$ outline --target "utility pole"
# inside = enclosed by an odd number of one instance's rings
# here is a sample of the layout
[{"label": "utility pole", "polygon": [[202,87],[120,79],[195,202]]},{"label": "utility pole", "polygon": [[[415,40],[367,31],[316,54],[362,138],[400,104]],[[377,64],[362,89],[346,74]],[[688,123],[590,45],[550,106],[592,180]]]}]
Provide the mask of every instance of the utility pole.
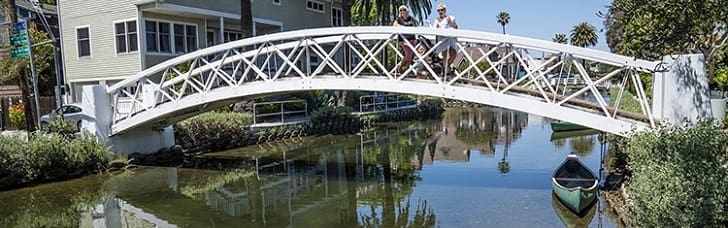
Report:
[{"label": "utility pole", "polygon": [[63,103],[62,95],[63,87],[62,77],[60,71],[61,66],[59,61],[60,57],[59,55],[60,41],[56,38],[54,33],[43,12],[42,3],[38,2],[38,0],[30,0],[33,4],[37,14],[38,14],[41,21],[51,40],[53,47],[54,66],[56,77],[56,86],[55,90],[56,100],[56,108],[60,108]]}]

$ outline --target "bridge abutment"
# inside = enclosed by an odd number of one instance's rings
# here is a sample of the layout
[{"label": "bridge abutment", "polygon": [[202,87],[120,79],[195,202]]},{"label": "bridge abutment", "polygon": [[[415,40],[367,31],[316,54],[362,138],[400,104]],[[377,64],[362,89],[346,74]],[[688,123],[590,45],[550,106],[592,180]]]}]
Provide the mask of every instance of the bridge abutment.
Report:
[{"label": "bridge abutment", "polygon": [[117,135],[111,136],[111,128],[113,121],[111,97],[107,92],[107,85],[94,85],[92,86],[84,86],[82,89],[82,109],[88,116],[95,117],[90,120],[84,120],[83,125],[83,130],[94,134],[98,140],[103,141],[112,147],[112,151],[118,154],[130,154],[135,153],[148,154],[156,152],[161,149],[168,148],[174,145],[174,134],[172,126],[160,129],[152,127],[139,127]]},{"label": "bridge abutment", "polygon": [[653,93],[652,112],[655,117],[673,124],[681,123],[684,120],[695,121],[712,117],[710,98],[708,83],[708,79],[704,63],[704,56],[701,54],[691,54],[687,55],[672,55],[663,57],[663,63],[667,71],[655,73],[653,80]]}]

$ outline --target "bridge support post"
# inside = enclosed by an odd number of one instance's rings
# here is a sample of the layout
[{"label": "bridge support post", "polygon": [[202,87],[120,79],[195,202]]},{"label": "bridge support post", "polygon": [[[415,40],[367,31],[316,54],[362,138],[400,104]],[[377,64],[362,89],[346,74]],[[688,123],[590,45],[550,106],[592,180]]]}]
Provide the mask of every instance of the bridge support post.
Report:
[{"label": "bridge support post", "polygon": [[655,73],[653,80],[653,97],[652,111],[655,117],[673,124],[679,124],[686,119],[693,122],[698,120],[712,117],[708,80],[704,63],[704,56],[701,54],[689,54],[691,55],[664,56],[663,61],[668,71]]},{"label": "bridge support post", "polygon": [[148,154],[156,152],[161,149],[168,148],[174,145],[174,135],[172,127],[168,127],[161,129],[150,127],[142,127],[136,128],[122,134],[111,136],[111,128],[113,121],[111,97],[107,92],[107,85],[94,85],[92,86],[84,86],[82,89],[82,107],[85,114],[94,118],[87,120],[83,120],[83,129],[95,135],[98,140],[107,142],[112,147],[111,150],[118,154],[128,154],[137,153]]}]

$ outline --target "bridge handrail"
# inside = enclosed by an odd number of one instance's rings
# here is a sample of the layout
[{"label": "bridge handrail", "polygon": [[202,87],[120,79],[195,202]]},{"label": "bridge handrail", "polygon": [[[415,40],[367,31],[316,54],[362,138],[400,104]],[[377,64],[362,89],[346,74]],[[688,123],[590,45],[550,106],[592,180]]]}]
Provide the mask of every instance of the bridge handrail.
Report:
[{"label": "bridge handrail", "polygon": [[109,87],[107,92],[111,94],[116,92],[122,88],[133,85],[138,81],[146,77],[160,73],[171,67],[183,62],[191,61],[201,56],[205,56],[237,48],[242,48],[264,43],[304,38],[335,36],[374,34],[383,34],[387,35],[398,34],[419,34],[429,36],[438,36],[455,37],[462,41],[467,41],[497,45],[502,43],[506,43],[514,47],[553,52],[564,52],[578,58],[612,64],[618,66],[629,66],[636,70],[649,72],[655,70],[659,62],[633,58],[593,49],[584,48],[541,40],[530,38],[486,32],[466,30],[448,30],[420,27],[400,27],[381,26],[377,27],[344,27],[309,29],[284,32],[252,37],[199,50],[170,59],[140,72],[124,80]]}]

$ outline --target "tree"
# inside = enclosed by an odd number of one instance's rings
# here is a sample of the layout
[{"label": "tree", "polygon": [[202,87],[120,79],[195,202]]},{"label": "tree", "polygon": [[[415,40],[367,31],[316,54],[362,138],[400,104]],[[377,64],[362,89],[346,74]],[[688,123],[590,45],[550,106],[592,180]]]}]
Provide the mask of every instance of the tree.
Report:
[{"label": "tree", "polygon": [[674,54],[703,53],[708,69],[708,74],[711,79],[715,76],[717,65],[728,42],[728,7],[724,7],[728,4],[725,0],[615,0],[607,8],[607,12],[602,14],[607,32],[607,39],[610,49],[615,53],[653,60],[660,60],[662,56]]},{"label": "tree", "polygon": [[509,23],[510,19],[510,15],[506,12],[503,11],[497,14],[497,22],[501,25],[503,30],[503,34],[506,34],[505,26]]},{"label": "tree", "polygon": [[368,21],[371,19],[369,13],[361,13],[364,12],[375,12],[374,16],[379,17],[378,23],[370,24],[368,25],[373,25],[377,24],[382,25],[392,25],[392,20],[397,14],[397,6],[402,5],[409,6],[411,12],[419,21],[423,21],[431,12],[432,6],[431,0],[355,0],[353,10],[359,13],[358,17],[364,17],[362,18],[355,18],[354,21],[361,20]]},{"label": "tree", "polygon": [[571,44],[576,46],[583,47],[590,47],[596,45],[598,40],[598,36],[596,32],[595,27],[591,25],[586,22],[582,22],[572,28],[570,36],[570,40]]},{"label": "tree", "polygon": [[[13,75],[18,78],[18,83],[23,95],[24,112],[29,115],[25,115],[28,133],[36,130],[36,115],[34,115],[35,104],[34,95],[32,92],[31,79],[29,78],[27,60],[19,60],[7,58],[9,59],[4,59],[0,70],[5,77],[14,77]],[[16,0],[6,0],[8,1],[3,1],[2,8],[8,11],[9,18],[12,23],[19,22],[16,13],[15,15],[16,4]],[[28,29],[28,32],[32,33],[31,29]]]},{"label": "tree", "polygon": [[241,31],[244,38],[248,38],[253,36],[253,24],[252,5],[250,0],[241,0],[240,3],[241,10],[240,14],[241,16],[240,17]]},{"label": "tree", "polygon": [[559,43],[566,44],[568,43],[568,39],[566,35],[567,34],[561,33],[556,33],[552,39],[553,42]]}]

